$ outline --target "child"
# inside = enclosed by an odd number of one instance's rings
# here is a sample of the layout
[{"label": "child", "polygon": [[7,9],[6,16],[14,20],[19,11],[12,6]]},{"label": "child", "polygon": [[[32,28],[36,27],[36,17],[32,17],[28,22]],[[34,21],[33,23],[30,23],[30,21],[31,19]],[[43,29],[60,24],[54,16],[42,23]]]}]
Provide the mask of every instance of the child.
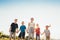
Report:
[{"label": "child", "polygon": [[33,40],[34,40],[34,29],[35,27],[34,18],[31,18],[31,22],[28,23],[28,30],[29,36],[28,40],[30,40],[30,36],[32,39]]},{"label": "child", "polygon": [[50,30],[48,29],[51,25],[50,26],[46,25],[46,28],[42,34],[44,34],[45,32],[46,40],[50,40]]},{"label": "child", "polygon": [[24,21],[22,21],[22,25],[20,27],[20,31],[21,31],[18,37],[18,40],[22,38],[22,40],[26,39],[25,38],[25,34],[26,26],[24,25]]},{"label": "child", "polygon": [[36,31],[36,40],[40,40],[40,31],[39,24],[36,24],[36,28],[37,26]]},{"label": "child", "polygon": [[16,30],[18,30],[18,24],[17,23],[18,19],[14,19],[14,21],[15,22],[11,23],[9,31],[10,33],[10,40],[12,40],[12,36],[13,36],[13,40],[16,40]]}]

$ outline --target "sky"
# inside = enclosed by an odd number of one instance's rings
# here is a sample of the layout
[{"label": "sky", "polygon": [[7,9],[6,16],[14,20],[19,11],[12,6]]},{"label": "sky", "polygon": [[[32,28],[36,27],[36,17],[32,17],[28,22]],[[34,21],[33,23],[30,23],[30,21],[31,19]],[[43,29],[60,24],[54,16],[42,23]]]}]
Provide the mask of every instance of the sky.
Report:
[{"label": "sky", "polygon": [[[49,29],[51,33],[51,38],[60,39],[60,31],[59,33],[60,27],[60,17],[59,19],[60,15],[60,1],[58,0],[0,0],[0,32],[1,30],[4,34],[8,34],[9,36],[9,29],[10,25],[14,20],[16,17],[18,20],[18,24],[20,28],[21,22],[22,21],[24,21],[27,28],[28,26],[29,21],[30,23],[30,18],[33,17],[34,19],[35,24],[37,24],[38,23],[40,27],[41,31],[41,34],[44,30],[46,25],[52,24],[51,25],[51,27]],[[45,35],[40,36],[42,37]],[[27,34],[26,33],[26,35],[27,35]]]}]

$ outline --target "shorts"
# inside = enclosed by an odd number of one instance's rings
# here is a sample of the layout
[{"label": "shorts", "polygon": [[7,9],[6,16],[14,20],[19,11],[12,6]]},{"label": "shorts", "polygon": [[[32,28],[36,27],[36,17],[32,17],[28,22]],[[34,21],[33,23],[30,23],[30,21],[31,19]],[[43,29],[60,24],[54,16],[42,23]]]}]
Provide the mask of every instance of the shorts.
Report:
[{"label": "shorts", "polygon": [[15,32],[10,32],[10,38],[14,38],[15,40],[16,37]]},{"label": "shorts", "polygon": [[46,40],[50,40],[50,36],[46,36]]},{"label": "shorts", "polygon": [[20,32],[19,36],[17,37],[25,39],[25,32]]}]

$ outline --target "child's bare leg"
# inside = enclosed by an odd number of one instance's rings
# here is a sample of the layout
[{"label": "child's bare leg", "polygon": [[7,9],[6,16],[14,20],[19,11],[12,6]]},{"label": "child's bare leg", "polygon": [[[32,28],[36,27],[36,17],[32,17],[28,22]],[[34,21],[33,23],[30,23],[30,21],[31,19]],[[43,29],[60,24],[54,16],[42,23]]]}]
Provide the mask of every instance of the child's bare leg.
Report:
[{"label": "child's bare leg", "polygon": [[13,35],[13,39],[16,40],[16,36],[14,32]]},{"label": "child's bare leg", "polygon": [[12,31],[10,34],[9,40],[12,40]]},{"label": "child's bare leg", "polygon": [[23,38],[22,40],[24,40]]},{"label": "child's bare leg", "polygon": [[21,40],[23,40],[22,38]]},{"label": "child's bare leg", "polygon": [[18,40],[23,40],[20,38],[18,38]]},{"label": "child's bare leg", "polygon": [[11,40],[13,38],[8,39]]},{"label": "child's bare leg", "polygon": [[17,39],[20,40],[20,38]]},{"label": "child's bare leg", "polygon": [[25,40],[25,37],[23,37],[22,40]]},{"label": "child's bare leg", "polygon": [[22,39],[25,40],[25,39],[26,38]]}]

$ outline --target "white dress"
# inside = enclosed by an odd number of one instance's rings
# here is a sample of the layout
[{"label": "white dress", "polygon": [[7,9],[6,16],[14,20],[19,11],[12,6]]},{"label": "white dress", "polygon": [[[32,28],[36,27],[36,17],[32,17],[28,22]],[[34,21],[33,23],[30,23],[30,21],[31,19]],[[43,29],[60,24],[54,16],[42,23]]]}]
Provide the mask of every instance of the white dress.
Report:
[{"label": "white dress", "polygon": [[35,27],[34,23],[30,23],[29,28],[29,39],[27,40],[31,40],[30,39],[31,36],[32,40],[34,40],[34,25]]}]

